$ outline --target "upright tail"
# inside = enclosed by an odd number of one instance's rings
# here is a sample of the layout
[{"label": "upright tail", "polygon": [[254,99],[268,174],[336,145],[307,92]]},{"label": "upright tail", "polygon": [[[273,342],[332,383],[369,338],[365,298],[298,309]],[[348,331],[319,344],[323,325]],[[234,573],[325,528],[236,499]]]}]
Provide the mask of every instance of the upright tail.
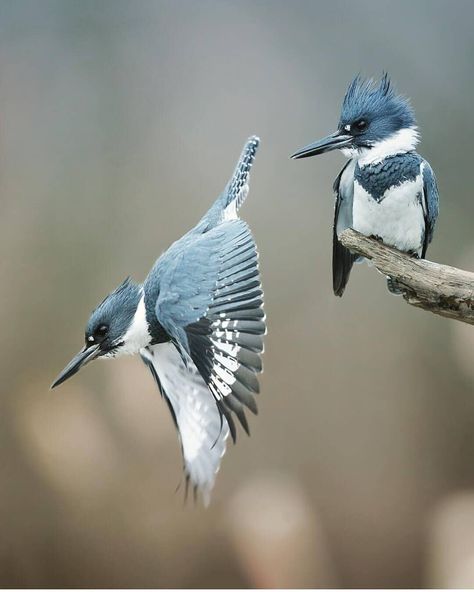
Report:
[{"label": "upright tail", "polygon": [[249,190],[249,177],[250,173],[260,141],[257,136],[252,136],[247,141],[244,147],[232,176],[228,183],[226,188],[223,193],[222,197],[224,198],[222,205],[225,211],[229,206],[235,208],[234,217],[246,198]]},{"label": "upright tail", "polygon": [[206,214],[195,228],[199,232],[204,232],[225,220],[229,220],[237,218],[237,212],[247,196],[249,189],[249,178],[250,172],[260,141],[257,136],[252,136],[247,140],[232,176],[226,186],[224,190]]}]

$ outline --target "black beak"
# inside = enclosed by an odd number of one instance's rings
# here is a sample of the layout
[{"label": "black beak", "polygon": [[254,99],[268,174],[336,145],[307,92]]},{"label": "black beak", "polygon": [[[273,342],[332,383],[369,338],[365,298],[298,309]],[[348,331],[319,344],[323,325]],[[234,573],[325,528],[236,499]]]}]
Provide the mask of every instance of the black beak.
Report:
[{"label": "black beak", "polygon": [[291,158],[296,159],[306,158],[333,150],[352,146],[353,138],[351,135],[342,133],[338,130],[332,134],[305,147],[291,155]]},{"label": "black beak", "polygon": [[57,387],[79,371],[84,366],[89,362],[98,357],[100,353],[99,345],[85,346],[71,361],[63,370],[59,375],[51,386],[51,389]]}]

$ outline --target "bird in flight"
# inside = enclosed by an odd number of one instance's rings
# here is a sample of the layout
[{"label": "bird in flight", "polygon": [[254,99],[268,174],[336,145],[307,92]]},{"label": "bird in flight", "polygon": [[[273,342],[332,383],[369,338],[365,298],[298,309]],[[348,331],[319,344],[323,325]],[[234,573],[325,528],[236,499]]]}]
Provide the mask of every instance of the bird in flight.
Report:
[{"label": "bird in flight", "polygon": [[67,380],[93,359],[139,354],[149,369],[167,403],[178,432],[182,450],[187,489],[189,483],[208,501],[226,444],[229,432],[235,443],[236,434],[235,417],[249,434],[245,408],[257,413],[255,394],[260,391],[257,376],[262,370],[263,337],[266,331],[262,288],[259,274],[257,249],[248,225],[237,216],[249,190],[249,175],[260,140],[254,136],[247,140],[233,175],[224,190],[197,225],[169,248],[155,263],[143,284],[136,284],[128,278],[102,301],[90,316],[85,333],[85,346],[62,371],[53,384],[52,389]]},{"label": "bird in flight", "polygon": [[[390,246],[416,257],[425,258],[427,248],[432,239],[439,208],[439,200],[436,180],[431,167],[415,150],[420,138],[413,110],[408,100],[395,92],[387,74],[378,83],[356,77],[350,84],[343,101],[339,124],[336,132],[303,148],[292,155],[293,159],[301,159],[338,149],[350,159],[336,178],[333,188],[336,195],[333,231],[333,288],[335,295],[342,296],[349,278],[353,263],[362,259],[343,246],[337,237],[347,228],[352,228],[367,236],[375,237]],[[394,280],[387,278],[389,291],[400,294],[400,288]]]}]

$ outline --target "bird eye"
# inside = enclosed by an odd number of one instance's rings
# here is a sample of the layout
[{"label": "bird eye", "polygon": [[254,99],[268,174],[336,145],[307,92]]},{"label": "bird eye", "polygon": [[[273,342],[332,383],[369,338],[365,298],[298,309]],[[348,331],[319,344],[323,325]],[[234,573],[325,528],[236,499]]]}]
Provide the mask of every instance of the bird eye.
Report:
[{"label": "bird eye", "polygon": [[359,120],[353,123],[352,127],[354,131],[361,132],[362,132],[367,128],[367,124],[366,120],[362,119]]},{"label": "bird eye", "polygon": [[103,342],[108,333],[109,329],[108,325],[101,325],[90,333],[86,333],[85,339],[86,343],[86,347],[92,346],[94,344],[99,344]]},{"label": "bird eye", "polygon": [[97,337],[103,337],[107,334],[108,330],[108,327],[105,325],[100,325],[96,330],[94,334]]}]

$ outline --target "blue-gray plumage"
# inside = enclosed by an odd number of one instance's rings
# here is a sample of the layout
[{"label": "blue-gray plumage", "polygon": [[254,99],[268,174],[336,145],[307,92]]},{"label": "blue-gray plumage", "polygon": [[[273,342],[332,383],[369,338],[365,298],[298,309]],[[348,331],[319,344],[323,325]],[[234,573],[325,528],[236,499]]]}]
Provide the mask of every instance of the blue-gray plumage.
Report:
[{"label": "blue-gray plumage", "polygon": [[437,184],[435,176],[431,167],[427,161],[423,161],[423,196],[424,198],[422,203],[424,208],[425,224],[426,224],[423,251],[420,257],[425,258],[427,248],[433,237],[434,229],[439,213],[439,196]]},{"label": "blue-gray plumage", "polygon": [[[141,298],[141,291],[140,286],[135,283],[128,277],[111,293],[101,302],[93,312],[87,324],[86,334],[91,342],[91,336],[104,334],[102,348],[106,349],[118,340],[124,335],[132,322]],[[117,310],[121,311],[120,315],[117,315]]]},{"label": "blue-gray plumage", "polygon": [[[438,216],[438,191],[434,174],[429,164],[415,150],[419,137],[413,110],[408,99],[395,93],[388,76],[384,75],[378,84],[356,77],[350,84],[343,101],[338,130],[329,136],[311,144],[294,154],[292,158],[303,158],[323,153],[338,148],[350,159],[335,180],[334,189],[336,196],[333,232],[333,287],[335,295],[342,296],[353,264],[359,258],[344,247],[338,240],[338,235],[344,230],[351,227],[368,236],[375,236],[387,244],[415,256],[425,257],[427,248],[432,239],[434,227]],[[391,291],[399,292],[393,281],[389,280],[388,284]]]},{"label": "blue-gray plumage", "polygon": [[402,184],[407,181],[414,181],[420,173],[420,166],[423,160],[417,153],[411,153],[395,154],[384,159],[369,166],[360,166],[357,162],[354,174],[354,179],[378,202],[387,197],[386,193],[391,188]]},{"label": "blue-gray plumage", "polygon": [[214,482],[229,432],[236,438],[234,415],[248,433],[248,426],[244,407],[257,414],[255,395],[259,390],[257,375],[262,370],[261,359],[265,320],[256,246],[247,224],[238,218],[238,210],[247,195],[249,175],[259,143],[258,137],[251,137],[246,144],[233,175],[223,192],[195,227],[172,245],[157,261],[142,286],[128,279],[106,298],[93,312],[86,328],[86,346],[63,371],[52,386],[56,386],[74,374],[86,363],[95,358],[139,353],[150,370],[168,404],[179,433],[183,454],[186,479],[207,498]]}]

